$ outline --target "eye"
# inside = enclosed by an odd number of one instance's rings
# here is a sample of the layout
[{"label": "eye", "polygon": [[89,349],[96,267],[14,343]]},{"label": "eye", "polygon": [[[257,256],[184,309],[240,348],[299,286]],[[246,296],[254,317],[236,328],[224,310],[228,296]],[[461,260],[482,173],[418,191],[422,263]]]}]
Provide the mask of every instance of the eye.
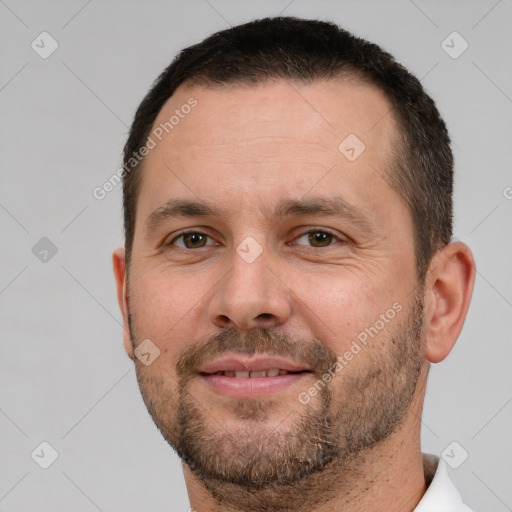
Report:
[{"label": "eye", "polygon": [[166,246],[174,245],[181,248],[186,249],[195,249],[204,247],[210,245],[214,245],[214,242],[208,244],[207,241],[210,237],[204,233],[193,231],[188,231],[190,232],[185,232],[176,237],[168,243],[165,243]]},{"label": "eye", "polygon": [[313,247],[327,247],[331,245],[336,241],[340,239],[333,234],[324,230],[314,229],[305,233],[298,237],[295,243],[302,245],[304,244],[299,241],[304,240],[308,243]]}]

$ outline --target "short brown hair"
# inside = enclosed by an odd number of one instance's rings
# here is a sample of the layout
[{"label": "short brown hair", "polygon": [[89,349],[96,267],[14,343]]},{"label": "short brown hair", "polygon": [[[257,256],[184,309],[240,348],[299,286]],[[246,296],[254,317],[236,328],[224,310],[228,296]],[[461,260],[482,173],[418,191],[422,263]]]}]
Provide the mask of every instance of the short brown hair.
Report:
[{"label": "short brown hair", "polygon": [[278,17],[257,20],[215,33],[201,42],[182,50],[157,79],[137,110],[124,150],[123,199],[126,255],[129,263],[135,228],[136,208],[143,160],[131,169],[127,165],[134,152],[143,146],[163,105],[183,82],[211,85],[242,84],[257,84],[269,79],[284,79],[310,83],[316,80],[352,75],[373,84],[383,91],[393,106],[399,129],[399,143],[394,155],[393,169],[386,178],[393,189],[399,193],[410,211],[414,228],[414,242],[418,279],[423,281],[429,262],[438,249],[450,241],[452,234],[453,198],[453,159],[448,132],[433,100],[427,95],[418,79],[409,72],[388,53],[375,44],[355,36],[332,23],[288,17]]}]

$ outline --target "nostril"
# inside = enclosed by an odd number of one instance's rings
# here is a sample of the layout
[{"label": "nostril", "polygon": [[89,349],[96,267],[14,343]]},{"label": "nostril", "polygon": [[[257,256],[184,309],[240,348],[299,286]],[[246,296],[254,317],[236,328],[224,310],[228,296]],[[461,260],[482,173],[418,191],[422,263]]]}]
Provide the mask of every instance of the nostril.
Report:
[{"label": "nostril", "polygon": [[258,319],[269,320],[273,318],[273,314],[263,313],[257,316]]}]

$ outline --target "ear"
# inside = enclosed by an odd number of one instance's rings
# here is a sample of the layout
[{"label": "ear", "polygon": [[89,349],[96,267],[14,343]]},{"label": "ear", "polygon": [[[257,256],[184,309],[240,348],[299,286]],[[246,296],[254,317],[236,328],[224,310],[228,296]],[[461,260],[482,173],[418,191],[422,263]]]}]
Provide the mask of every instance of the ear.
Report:
[{"label": "ear", "polygon": [[470,249],[466,244],[458,241],[449,243],[439,250],[430,264],[426,280],[425,297],[426,335],[425,358],[432,363],[437,363],[445,359],[452,349],[462,329],[469,306],[473,289],[476,269],[474,259]]},{"label": "ear", "polygon": [[134,358],[133,347],[130,335],[128,320],[129,310],[128,306],[127,289],[126,263],[125,256],[125,250],[122,248],[117,248],[113,254],[113,267],[117,290],[118,302],[123,318],[123,342],[126,353],[133,360]]}]

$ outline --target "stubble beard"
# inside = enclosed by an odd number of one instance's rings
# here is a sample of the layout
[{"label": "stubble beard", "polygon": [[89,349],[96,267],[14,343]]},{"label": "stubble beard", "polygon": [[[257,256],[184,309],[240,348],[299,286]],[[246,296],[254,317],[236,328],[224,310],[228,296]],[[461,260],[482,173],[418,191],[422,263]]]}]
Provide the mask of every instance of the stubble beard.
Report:
[{"label": "stubble beard", "polygon": [[266,422],[278,408],[283,419],[289,419],[283,412],[284,405],[275,399],[233,400],[231,407],[237,418],[235,426],[223,425],[207,411],[207,404],[203,404],[187,390],[193,370],[203,360],[227,350],[248,354],[259,353],[274,354],[310,362],[316,361],[316,372],[318,379],[335,363],[336,355],[317,340],[301,343],[265,329],[256,329],[245,336],[230,331],[184,353],[178,365],[179,385],[170,390],[168,373],[153,374],[141,364],[136,365],[138,382],[148,410],[163,436],[193,473],[216,500],[222,510],[268,511],[307,510],[319,503],[328,501],[358,480],[362,459],[399,428],[409,409],[424,362],[421,352],[424,313],[423,294],[419,290],[406,317],[391,334],[380,333],[374,342],[384,344],[384,351],[365,346],[357,357],[366,357],[365,364],[348,365],[307,404],[291,421],[284,422],[289,428],[266,428]]}]

